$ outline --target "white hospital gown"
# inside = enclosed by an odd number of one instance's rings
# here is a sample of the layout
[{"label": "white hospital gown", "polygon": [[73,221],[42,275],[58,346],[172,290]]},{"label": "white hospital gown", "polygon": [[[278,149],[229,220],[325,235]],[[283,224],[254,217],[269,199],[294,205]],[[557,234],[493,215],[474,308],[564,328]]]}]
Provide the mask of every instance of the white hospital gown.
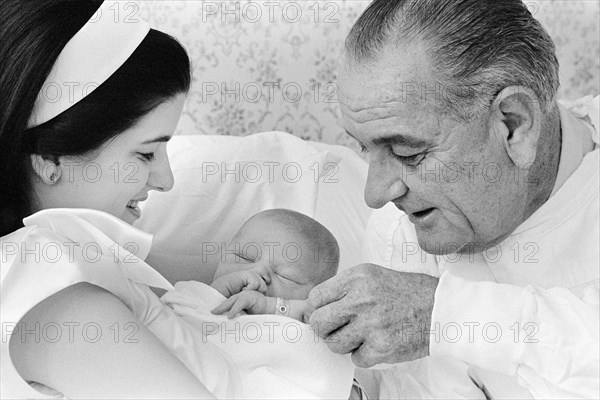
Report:
[{"label": "white hospital gown", "polygon": [[81,282],[88,282],[105,289],[119,298],[199,379],[217,398],[234,398],[240,394],[240,378],[230,358],[223,351],[193,334],[188,325],[170,309],[162,304],[148,286],[169,290],[173,287],[162,276],[143,261],[149,252],[152,236],[135,228],[113,216],[100,211],[81,209],[49,209],[38,212],[24,220],[25,227],[0,239],[1,321],[2,325],[0,399],[29,399],[62,398],[61,394],[47,387],[24,381],[14,366],[9,354],[9,341],[13,335],[20,335],[19,322],[28,311],[40,302],[63,289]]},{"label": "white hospital gown", "polygon": [[[1,319],[3,332],[0,387],[2,399],[64,398],[61,394],[48,387],[22,379],[10,358],[9,343],[11,337],[21,335],[19,321],[35,305],[63,289],[81,282],[87,282],[103,288],[115,295],[174,353],[217,398],[282,398],[343,399],[349,397],[354,369],[349,357],[332,353],[304,323],[278,316],[248,316],[230,322],[226,317],[213,315],[208,311],[225,299],[210,287],[197,282],[180,283],[177,290],[156,271],[143,261],[150,250],[152,236],[104,212],[82,209],[47,209],[24,219],[25,227],[1,239]],[[177,310],[177,314],[154,294],[149,287],[167,289],[164,301]],[[207,328],[222,329],[207,336]]]}]

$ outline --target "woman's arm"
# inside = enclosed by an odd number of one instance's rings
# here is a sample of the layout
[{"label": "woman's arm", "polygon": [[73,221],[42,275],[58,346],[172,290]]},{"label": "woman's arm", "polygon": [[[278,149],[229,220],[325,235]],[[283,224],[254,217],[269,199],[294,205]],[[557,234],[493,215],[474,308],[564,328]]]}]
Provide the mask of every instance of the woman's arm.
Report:
[{"label": "woman's arm", "polygon": [[25,380],[38,382],[59,391],[69,398],[133,399],[162,398],[167,399],[214,398],[204,386],[169,350],[148,328],[137,320],[129,309],[115,296],[103,289],[87,283],[81,283],[67,288],[45,300],[27,313],[20,322],[20,326],[32,331],[38,323],[40,327],[61,327],[61,337],[57,340],[49,334],[36,337],[32,334],[25,335],[13,334],[10,343],[10,351],[14,365]]}]

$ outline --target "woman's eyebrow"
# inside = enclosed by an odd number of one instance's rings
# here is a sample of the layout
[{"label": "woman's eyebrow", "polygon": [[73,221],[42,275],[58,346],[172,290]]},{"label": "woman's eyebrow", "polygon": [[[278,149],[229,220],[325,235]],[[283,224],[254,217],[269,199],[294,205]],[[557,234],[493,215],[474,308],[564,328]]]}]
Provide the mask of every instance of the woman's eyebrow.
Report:
[{"label": "woman's eyebrow", "polygon": [[250,257],[245,254],[242,254],[241,252],[237,252],[233,255],[241,259],[250,263],[253,263],[257,261],[255,260],[254,260]]},{"label": "woman's eyebrow", "polygon": [[172,137],[167,135],[166,135],[151,140],[145,141],[141,144],[148,144],[161,143],[170,141]]}]

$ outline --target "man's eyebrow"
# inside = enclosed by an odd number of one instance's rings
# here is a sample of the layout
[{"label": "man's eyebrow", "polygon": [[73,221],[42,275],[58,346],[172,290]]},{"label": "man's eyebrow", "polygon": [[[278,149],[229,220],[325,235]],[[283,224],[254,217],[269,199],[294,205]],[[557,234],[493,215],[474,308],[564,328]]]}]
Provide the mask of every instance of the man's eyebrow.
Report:
[{"label": "man's eyebrow", "polygon": [[142,142],[143,145],[150,144],[158,143],[169,142],[170,141],[172,137],[167,135],[150,140]]},{"label": "man's eyebrow", "polygon": [[403,135],[398,134],[374,139],[373,142],[376,145],[397,145],[401,146],[415,149],[422,148],[430,146],[430,143],[428,141],[421,139],[407,137]]},{"label": "man's eyebrow", "polygon": [[[390,136],[377,138],[373,140],[373,144],[378,145],[398,145],[411,148],[421,148],[430,146],[429,142],[421,139],[411,138],[399,134],[397,135],[392,135]],[[360,143],[348,130],[345,130],[347,134],[356,140]]]}]

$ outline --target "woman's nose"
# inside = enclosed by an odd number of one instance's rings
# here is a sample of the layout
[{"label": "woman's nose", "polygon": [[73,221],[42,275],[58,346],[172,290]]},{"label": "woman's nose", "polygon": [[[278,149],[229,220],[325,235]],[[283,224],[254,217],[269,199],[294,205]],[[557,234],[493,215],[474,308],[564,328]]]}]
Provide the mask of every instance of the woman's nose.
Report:
[{"label": "woman's nose", "polygon": [[160,159],[155,161],[153,170],[150,173],[148,180],[148,185],[152,187],[153,189],[158,191],[165,192],[169,191],[173,188],[174,184],[174,178],[168,156],[167,157],[166,151]]},{"label": "woman's nose", "polygon": [[364,193],[365,200],[368,206],[375,209],[379,209],[389,202],[403,196],[407,193],[408,188],[403,180],[402,173],[402,167],[396,162],[384,159],[382,160],[372,157],[370,162],[367,180]]}]

